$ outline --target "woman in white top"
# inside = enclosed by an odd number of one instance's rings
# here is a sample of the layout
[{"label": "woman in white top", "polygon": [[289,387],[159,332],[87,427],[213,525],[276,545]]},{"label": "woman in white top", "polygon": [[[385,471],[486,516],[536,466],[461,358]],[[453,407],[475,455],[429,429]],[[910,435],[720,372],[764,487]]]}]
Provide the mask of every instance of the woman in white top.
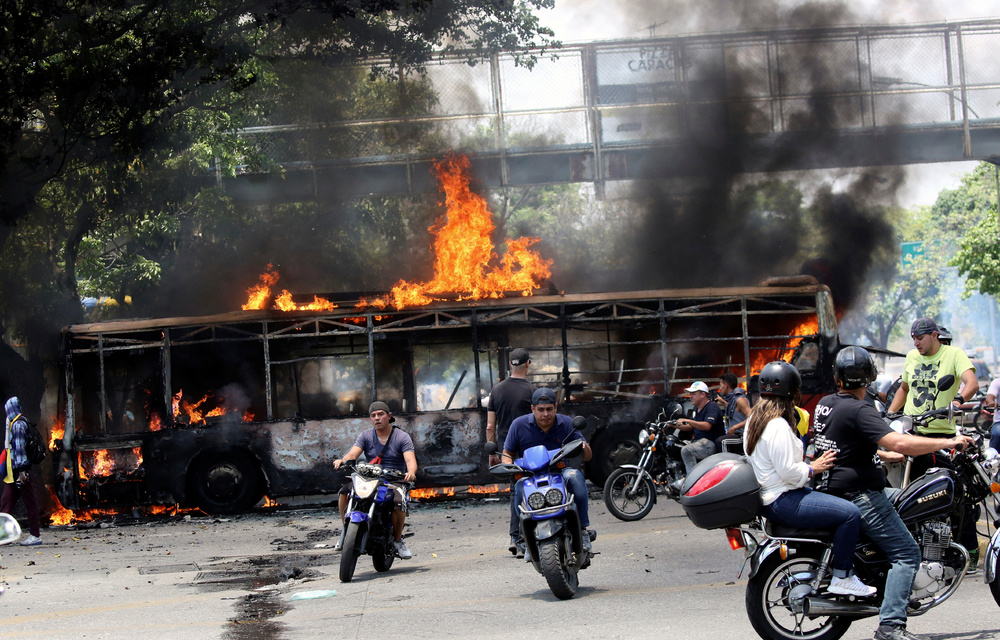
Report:
[{"label": "woman in white top", "polygon": [[835,528],[833,544],[833,576],[828,591],[835,594],[866,596],[874,594],[877,589],[865,585],[854,575],[853,566],[854,553],[862,521],[858,507],[849,501],[814,490],[806,486],[816,472],[822,472],[834,466],[835,453],[829,450],[810,464],[803,460],[803,445],[794,426],[797,418],[793,400],[801,385],[800,375],[790,363],[779,361],[767,364],[759,374],[760,399],[753,409],[744,434],[744,448],[761,488],[764,516],[782,525],[806,528]]}]

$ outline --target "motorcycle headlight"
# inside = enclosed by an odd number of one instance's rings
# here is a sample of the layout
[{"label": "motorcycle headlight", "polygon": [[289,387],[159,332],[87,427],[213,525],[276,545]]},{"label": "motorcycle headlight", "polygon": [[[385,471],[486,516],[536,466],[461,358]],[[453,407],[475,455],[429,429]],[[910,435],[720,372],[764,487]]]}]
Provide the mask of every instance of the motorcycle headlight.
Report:
[{"label": "motorcycle headlight", "polygon": [[541,492],[533,492],[528,497],[528,503],[529,507],[533,510],[538,510],[544,508],[546,501],[545,495]]},{"label": "motorcycle headlight", "polygon": [[553,488],[546,492],[545,497],[545,503],[549,506],[557,506],[562,504],[564,500],[564,496],[562,492],[557,489]]},{"label": "motorcycle headlight", "polygon": [[379,479],[368,479],[355,475],[353,481],[354,491],[359,498],[368,498],[374,493],[377,488],[379,483]]},{"label": "motorcycle headlight", "polygon": [[638,437],[638,441],[641,446],[645,446],[648,443],[650,435],[648,430],[642,429],[639,433]]}]

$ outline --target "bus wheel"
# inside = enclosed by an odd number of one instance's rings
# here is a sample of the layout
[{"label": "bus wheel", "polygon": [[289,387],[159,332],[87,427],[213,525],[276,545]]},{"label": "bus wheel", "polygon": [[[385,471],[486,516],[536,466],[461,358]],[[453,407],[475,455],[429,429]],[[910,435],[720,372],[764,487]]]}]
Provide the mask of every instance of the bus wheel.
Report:
[{"label": "bus wheel", "polygon": [[238,451],[226,451],[207,455],[198,458],[192,466],[189,477],[190,496],[198,507],[210,514],[236,513],[248,510],[256,504],[263,496],[261,472],[259,466],[249,453]]},{"label": "bus wheel", "polygon": [[637,425],[626,424],[610,425],[608,430],[592,444],[593,457],[587,464],[587,478],[596,485],[603,486],[607,478],[614,470],[623,465],[637,463],[642,452],[642,448],[638,442],[638,434],[641,428]]}]

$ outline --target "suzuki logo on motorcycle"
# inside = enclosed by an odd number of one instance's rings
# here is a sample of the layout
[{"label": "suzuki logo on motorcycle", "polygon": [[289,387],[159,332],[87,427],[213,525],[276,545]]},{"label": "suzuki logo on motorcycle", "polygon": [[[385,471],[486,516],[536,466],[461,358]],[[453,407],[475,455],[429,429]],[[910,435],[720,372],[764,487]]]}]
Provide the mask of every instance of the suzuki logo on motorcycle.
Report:
[{"label": "suzuki logo on motorcycle", "polygon": [[947,496],[947,490],[940,490],[940,491],[930,494],[921,497],[917,499],[917,503],[919,504],[939,498]]}]

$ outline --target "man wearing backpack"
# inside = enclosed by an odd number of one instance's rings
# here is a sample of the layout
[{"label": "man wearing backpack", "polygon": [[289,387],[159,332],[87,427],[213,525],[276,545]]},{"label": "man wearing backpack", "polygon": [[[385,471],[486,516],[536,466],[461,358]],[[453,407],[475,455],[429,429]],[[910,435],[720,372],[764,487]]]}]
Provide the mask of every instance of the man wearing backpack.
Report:
[{"label": "man wearing backpack", "polygon": [[41,544],[39,511],[28,452],[29,424],[22,414],[20,403],[17,397],[12,397],[5,403],[6,425],[4,443],[5,462],[2,470],[4,483],[3,492],[0,498],[0,512],[12,514],[18,499],[23,499],[27,514],[30,535],[19,544],[29,546]]}]

